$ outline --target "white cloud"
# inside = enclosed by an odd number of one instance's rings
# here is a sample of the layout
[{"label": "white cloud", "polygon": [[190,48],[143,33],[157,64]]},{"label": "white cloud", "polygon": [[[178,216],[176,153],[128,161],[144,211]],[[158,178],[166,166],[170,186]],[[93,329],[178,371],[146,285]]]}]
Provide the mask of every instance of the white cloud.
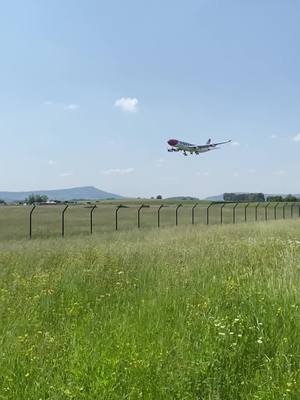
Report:
[{"label": "white cloud", "polygon": [[57,164],[57,161],[53,160],[49,160],[48,163],[49,165],[53,165]]},{"label": "white cloud", "polygon": [[65,173],[62,173],[61,172],[60,177],[68,177],[74,175],[70,172],[63,172]]},{"label": "white cloud", "polygon": [[118,99],[114,102],[115,107],[119,107],[122,111],[129,112],[133,112],[131,113],[137,112],[138,100],[137,98],[128,98],[130,97],[124,98],[125,97]]},{"label": "white cloud", "polygon": [[279,170],[279,172],[278,170],[276,174],[280,176],[282,176],[286,175],[287,172],[284,170]]},{"label": "white cloud", "polygon": [[134,168],[126,168],[124,169],[116,168],[114,169],[110,169],[103,171],[103,174],[106,175],[125,175],[133,172],[134,170]]},{"label": "white cloud", "polygon": [[209,176],[209,172],[197,172],[196,175],[205,177]]},{"label": "white cloud", "polygon": [[299,133],[295,135],[292,139],[294,142],[300,142],[300,133]]},{"label": "white cloud", "polygon": [[65,104],[64,109],[70,111],[74,111],[80,108],[81,107],[77,104],[71,104],[73,103],[66,105]]},{"label": "white cloud", "polygon": [[79,109],[80,107],[80,105],[72,103],[67,104],[65,103],[59,102],[55,102],[48,100],[43,103],[43,104],[47,106],[56,107],[63,109],[67,111],[74,111]]},{"label": "white cloud", "polygon": [[164,166],[166,162],[166,160],[162,158],[155,160],[155,163],[156,167],[160,168]]},{"label": "white cloud", "polygon": [[274,134],[270,136],[271,139],[275,139],[278,138],[278,135]]},{"label": "white cloud", "polygon": [[231,145],[236,147],[240,146],[240,143],[236,141],[233,141],[231,144]]},{"label": "white cloud", "polygon": [[238,177],[241,175],[237,172],[234,172],[233,175],[233,177]]}]

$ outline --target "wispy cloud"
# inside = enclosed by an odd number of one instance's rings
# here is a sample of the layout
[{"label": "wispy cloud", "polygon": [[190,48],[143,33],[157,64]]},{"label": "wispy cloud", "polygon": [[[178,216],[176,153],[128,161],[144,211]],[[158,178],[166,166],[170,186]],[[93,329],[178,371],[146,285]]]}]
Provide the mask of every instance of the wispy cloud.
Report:
[{"label": "wispy cloud", "polygon": [[209,172],[205,172],[207,171],[203,172],[197,172],[196,175],[200,176],[205,177],[209,176]]},{"label": "wispy cloud", "polygon": [[53,165],[57,164],[57,161],[53,160],[49,160],[48,163],[48,165]]},{"label": "wispy cloud", "polygon": [[295,135],[292,139],[294,142],[300,142],[300,133],[299,133]]},{"label": "wispy cloud", "polygon": [[286,175],[287,171],[283,170],[280,170],[276,172],[276,175],[282,176]]},{"label": "wispy cloud", "polygon": [[70,172],[64,172],[60,174],[60,177],[68,177],[74,175]]},{"label": "wispy cloud", "polygon": [[240,146],[240,142],[236,141],[234,141],[230,144],[235,147],[236,147]]},{"label": "wispy cloud", "polygon": [[138,99],[136,98],[132,98],[128,97],[126,98],[122,97],[124,98],[117,99],[114,104],[116,108],[117,107],[120,108],[122,111],[134,113],[135,112],[137,112],[138,108]]},{"label": "wispy cloud", "polygon": [[81,107],[77,104],[71,104],[73,103],[65,105],[64,109],[70,111],[74,111],[80,108]]},{"label": "wispy cloud", "polygon": [[70,103],[56,102],[49,100],[48,100],[43,103],[43,104],[47,106],[57,107],[63,109],[67,111],[75,111],[79,109],[80,107],[80,105],[74,103]]},{"label": "wispy cloud", "polygon": [[134,168],[126,168],[122,169],[118,168],[113,168],[115,169],[110,169],[103,171],[103,174],[106,175],[124,175],[129,174],[133,172],[134,172]]},{"label": "wispy cloud", "polygon": [[270,136],[271,139],[275,139],[278,138],[278,135],[274,134]]},{"label": "wispy cloud", "polygon": [[166,162],[166,160],[162,158],[155,160],[155,163],[156,167],[160,168],[164,166]]}]

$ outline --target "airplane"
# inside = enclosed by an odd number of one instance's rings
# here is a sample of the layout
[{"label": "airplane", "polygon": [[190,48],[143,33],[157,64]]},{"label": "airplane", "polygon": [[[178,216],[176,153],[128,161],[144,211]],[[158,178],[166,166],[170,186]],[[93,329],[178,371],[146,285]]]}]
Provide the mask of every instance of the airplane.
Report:
[{"label": "airplane", "polygon": [[180,141],[176,139],[169,139],[167,143],[172,147],[167,149],[170,152],[177,152],[182,151],[185,156],[189,155],[186,153],[188,152],[191,154],[195,153],[197,156],[198,154],[217,149],[219,149],[220,148],[216,146],[232,142],[229,140],[222,142],[216,143],[212,143],[210,138],[204,145],[197,145]]}]

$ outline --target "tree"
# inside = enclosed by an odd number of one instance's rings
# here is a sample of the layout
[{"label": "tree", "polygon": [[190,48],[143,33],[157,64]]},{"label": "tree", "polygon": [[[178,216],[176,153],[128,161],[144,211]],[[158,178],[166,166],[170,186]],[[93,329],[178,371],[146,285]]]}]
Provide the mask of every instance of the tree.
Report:
[{"label": "tree", "polygon": [[6,204],[6,202],[4,200],[0,199],[0,204]]},{"label": "tree", "polygon": [[294,196],[290,194],[288,195],[284,198],[284,201],[289,202],[296,202],[298,199]]},{"label": "tree", "polygon": [[223,197],[224,201],[231,202],[264,202],[265,200],[264,194],[262,193],[224,193]]},{"label": "tree", "polygon": [[157,200],[161,200],[162,199],[162,195],[157,195],[156,198]]},{"label": "tree", "polygon": [[46,195],[36,195],[32,194],[28,196],[29,197],[25,199],[25,202],[28,204],[43,203],[47,202],[48,198]]},{"label": "tree", "polygon": [[282,196],[278,195],[279,196],[268,196],[266,200],[269,202],[283,202],[284,200]]}]

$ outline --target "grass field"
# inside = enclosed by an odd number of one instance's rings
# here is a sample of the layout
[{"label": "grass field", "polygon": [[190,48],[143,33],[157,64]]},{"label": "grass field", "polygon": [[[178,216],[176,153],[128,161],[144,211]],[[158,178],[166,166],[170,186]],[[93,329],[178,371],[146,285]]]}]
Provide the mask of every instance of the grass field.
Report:
[{"label": "grass field", "polygon": [[[0,240],[9,239],[21,239],[29,236],[29,217],[31,206],[0,206]],[[60,206],[37,206],[32,216],[32,238],[44,238],[59,237],[61,233],[61,216],[64,205]],[[157,220],[158,208],[162,203],[164,207],[160,212],[160,227],[171,227],[175,225],[175,210],[178,203],[167,201],[143,201],[150,206],[141,210],[140,219],[140,229],[145,229],[157,227]],[[65,236],[90,235],[90,205],[78,205],[69,207],[65,214]],[[93,233],[111,232],[115,230],[115,214],[116,206],[120,203],[113,202],[99,202],[93,213]],[[125,208],[120,209],[118,215],[118,229],[122,231],[137,228],[137,211],[143,200],[137,201],[123,202]],[[276,211],[276,218],[280,219],[284,217],[298,219],[300,215],[300,204],[287,204],[283,213],[283,204],[279,204]],[[190,225],[192,221],[192,202],[184,201],[178,211],[178,225]],[[194,221],[196,225],[206,225],[206,209],[209,203],[201,201],[194,210]],[[266,204],[262,203],[257,210],[257,218],[260,222],[265,219],[271,220],[275,218],[274,209],[275,204],[271,204],[265,211]],[[214,204],[209,211],[209,224],[221,224],[221,204]],[[224,224],[233,222],[233,204],[227,204],[222,211],[222,221]],[[245,204],[239,204],[235,211],[235,223],[245,222]],[[256,204],[251,204],[247,209],[247,222],[255,221],[255,210]]]},{"label": "grass field", "polygon": [[0,399],[23,400],[52,399],[131,399],[275,400],[300,399],[300,220],[217,226],[185,226],[173,228],[105,233],[88,237],[59,239],[4,241],[0,242],[0,338],[1,346],[0,369]]}]

